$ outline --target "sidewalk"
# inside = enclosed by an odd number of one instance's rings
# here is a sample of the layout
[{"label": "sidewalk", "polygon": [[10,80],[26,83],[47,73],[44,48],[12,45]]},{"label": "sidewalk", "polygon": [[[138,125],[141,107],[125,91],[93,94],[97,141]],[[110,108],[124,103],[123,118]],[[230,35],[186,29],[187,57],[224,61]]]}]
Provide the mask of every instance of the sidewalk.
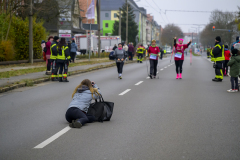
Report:
[{"label": "sidewalk", "polygon": [[[41,72],[39,72],[27,74],[25,75],[15,76],[8,78],[4,78],[0,79],[0,87],[7,86],[5,85],[10,85],[19,81],[29,79],[47,78],[51,76],[47,75],[45,75],[45,71]],[[76,71],[85,70],[90,68],[99,66],[103,65],[107,65],[115,63],[115,61],[110,61],[108,62],[98,63],[96,64],[86,65],[71,67],[69,67],[69,72]],[[6,68],[0,69],[0,72],[12,71],[13,70],[26,69],[31,68],[38,67],[40,66],[28,66],[26,67],[20,67]],[[87,61],[89,60],[78,60],[75,62],[82,62]]]}]

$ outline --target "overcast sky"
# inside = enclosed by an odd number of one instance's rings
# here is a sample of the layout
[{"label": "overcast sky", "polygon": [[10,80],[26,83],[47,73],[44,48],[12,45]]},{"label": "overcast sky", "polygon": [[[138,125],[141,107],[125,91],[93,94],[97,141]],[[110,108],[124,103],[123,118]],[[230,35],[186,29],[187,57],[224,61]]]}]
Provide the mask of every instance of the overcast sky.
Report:
[{"label": "overcast sky", "polygon": [[[187,12],[177,12],[167,11],[165,10],[175,10],[196,11],[212,11],[216,9],[233,12],[238,10],[237,6],[240,6],[240,0],[139,0],[135,0],[135,2],[141,7],[145,7],[143,8],[147,9],[147,13],[153,13],[150,15],[153,15],[156,22],[164,27],[165,25],[169,23],[180,24],[208,24],[209,22],[209,18],[211,13],[207,13]],[[190,28],[191,30],[192,32],[196,26],[197,27],[196,25],[178,25],[183,31],[184,32],[188,32]],[[159,12],[161,8],[161,15]],[[202,26],[201,30],[205,27],[203,26]]]}]

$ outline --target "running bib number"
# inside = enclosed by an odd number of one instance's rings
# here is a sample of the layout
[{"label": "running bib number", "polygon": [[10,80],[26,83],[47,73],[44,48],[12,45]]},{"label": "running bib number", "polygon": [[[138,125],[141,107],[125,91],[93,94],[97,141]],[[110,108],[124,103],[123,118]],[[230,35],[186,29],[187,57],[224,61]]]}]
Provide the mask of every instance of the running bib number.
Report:
[{"label": "running bib number", "polygon": [[157,60],[157,55],[155,54],[151,54],[150,57],[150,59],[155,60]]},{"label": "running bib number", "polygon": [[175,52],[175,57],[178,58],[182,58],[182,53],[181,52],[177,52],[176,54]]}]

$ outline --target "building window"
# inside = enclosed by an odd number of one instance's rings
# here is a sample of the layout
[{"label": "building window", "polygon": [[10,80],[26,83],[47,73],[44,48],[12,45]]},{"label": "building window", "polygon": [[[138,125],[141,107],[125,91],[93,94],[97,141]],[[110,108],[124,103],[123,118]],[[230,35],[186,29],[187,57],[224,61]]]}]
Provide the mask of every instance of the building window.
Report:
[{"label": "building window", "polygon": [[105,13],[105,17],[109,17],[109,13]]},{"label": "building window", "polygon": [[117,18],[117,13],[114,13],[114,18]]},{"label": "building window", "polygon": [[105,27],[108,28],[108,23],[105,23]]}]

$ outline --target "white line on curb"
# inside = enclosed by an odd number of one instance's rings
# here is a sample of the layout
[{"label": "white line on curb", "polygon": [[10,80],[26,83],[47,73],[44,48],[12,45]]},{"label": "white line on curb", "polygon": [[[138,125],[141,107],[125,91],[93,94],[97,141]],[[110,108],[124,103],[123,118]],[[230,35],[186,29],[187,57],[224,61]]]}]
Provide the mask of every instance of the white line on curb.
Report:
[{"label": "white line on curb", "polygon": [[123,95],[130,91],[132,89],[128,89],[126,90],[120,94],[118,95]]},{"label": "white line on curb", "polygon": [[35,149],[39,149],[43,148],[58,138],[62,135],[69,131],[71,128],[68,126],[66,127],[54,135],[38,145],[33,148]]},{"label": "white line on curb", "polygon": [[139,82],[134,85],[139,85],[144,82],[142,81]]}]

